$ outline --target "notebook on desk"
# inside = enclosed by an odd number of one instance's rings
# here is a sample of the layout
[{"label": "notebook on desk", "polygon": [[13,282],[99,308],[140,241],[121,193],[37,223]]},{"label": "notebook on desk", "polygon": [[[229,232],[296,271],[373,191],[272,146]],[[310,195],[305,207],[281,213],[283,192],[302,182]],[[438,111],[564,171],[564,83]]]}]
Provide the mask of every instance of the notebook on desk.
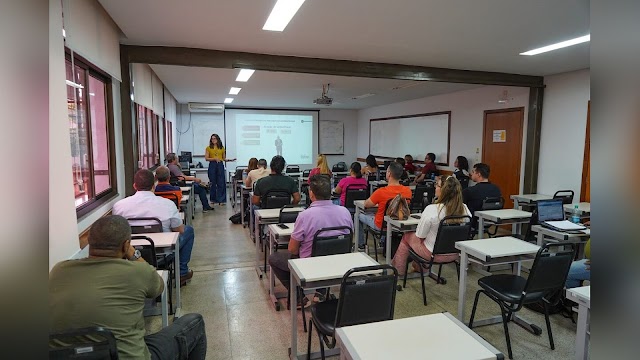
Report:
[{"label": "notebook on desk", "polygon": [[586,227],[580,224],[576,224],[566,220],[565,217],[562,199],[552,199],[548,200],[540,200],[536,202],[538,221],[540,225],[558,231],[573,231],[586,229]]}]

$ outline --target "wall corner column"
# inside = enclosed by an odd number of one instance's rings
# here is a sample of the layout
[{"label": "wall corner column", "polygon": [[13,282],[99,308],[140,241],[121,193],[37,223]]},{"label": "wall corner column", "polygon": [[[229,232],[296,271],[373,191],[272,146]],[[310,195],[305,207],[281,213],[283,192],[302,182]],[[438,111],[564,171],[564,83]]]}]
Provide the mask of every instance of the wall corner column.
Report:
[{"label": "wall corner column", "polygon": [[526,152],[525,157],[523,192],[525,194],[533,194],[537,192],[538,170],[540,148],[541,126],[544,89],[544,87],[530,87],[527,130]]}]

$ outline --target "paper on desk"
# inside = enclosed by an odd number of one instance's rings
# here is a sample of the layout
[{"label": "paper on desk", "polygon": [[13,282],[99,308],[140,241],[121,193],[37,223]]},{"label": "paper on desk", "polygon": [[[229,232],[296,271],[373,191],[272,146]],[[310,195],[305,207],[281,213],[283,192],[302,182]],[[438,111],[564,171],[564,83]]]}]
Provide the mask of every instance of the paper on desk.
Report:
[{"label": "paper on desk", "polygon": [[582,225],[573,223],[567,220],[563,220],[561,221],[545,221],[546,224],[553,227],[563,231],[582,230],[586,228]]}]

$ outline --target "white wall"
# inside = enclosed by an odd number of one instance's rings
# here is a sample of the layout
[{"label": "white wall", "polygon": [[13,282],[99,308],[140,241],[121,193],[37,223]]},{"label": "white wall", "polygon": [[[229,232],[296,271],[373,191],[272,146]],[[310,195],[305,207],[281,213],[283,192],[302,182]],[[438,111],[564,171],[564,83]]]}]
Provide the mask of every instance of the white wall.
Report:
[{"label": "white wall", "polygon": [[[348,165],[356,159],[356,155],[358,128],[358,119],[356,110],[321,109],[319,115],[319,121],[326,120],[342,120],[344,124],[345,150],[344,155],[333,155],[327,157],[331,166],[340,161],[344,161]],[[176,135],[176,142],[173,143],[178,152],[183,151],[191,151],[195,154],[201,154],[206,145],[202,145],[196,144],[196,148],[194,151],[193,136],[193,128],[190,115],[187,104],[177,104],[177,119],[174,132]],[[197,114],[199,120],[205,117],[212,121],[223,120],[223,114]],[[194,156],[194,162],[202,162],[203,166],[207,166],[203,157],[198,157]],[[234,168],[236,163],[229,163],[228,168]],[[224,138],[222,142],[226,143]],[[247,164],[238,164],[242,166]]]},{"label": "white wall", "polygon": [[[485,110],[508,108],[523,107],[525,113],[523,132],[522,166],[521,173],[524,174],[524,162],[528,105],[529,89],[525,88],[494,86],[484,86],[476,89],[429,97],[364,109],[358,112],[358,126],[357,153],[358,157],[365,158],[369,153],[369,127],[370,119],[406,115],[444,111],[451,111],[451,131],[449,161],[449,167],[438,166],[442,169],[453,170],[453,164],[455,157],[461,155],[468,158],[470,165],[481,161],[483,134],[483,118]],[[508,91],[509,102],[505,104],[498,103],[498,99],[502,98],[504,89]],[[425,144],[425,152],[429,151],[428,144]],[[521,188],[524,178],[522,176],[521,181]]]},{"label": "white wall", "polygon": [[[49,139],[49,161],[51,165],[49,169],[49,266],[50,270],[57,262],[70,258],[79,250],[79,233],[85,230],[91,223],[111,209],[113,202],[117,201],[122,195],[110,202],[96,209],[78,221],[75,208],[75,200],[71,167],[72,161],[68,120],[65,78],[66,80],[64,43],[61,31],[62,27],[62,10],[59,1],[50,1],[49,6],[50,11],[49,22],[50,32],[49,55],[49,108],[50,112]],[[112,91],[117,172],[118,194],[124,194],[124,178],[122,132],[120,93],[120,83],[116,78],[112,77],[113,84]]]},{"label": "white wall", "polygon": [[538,172],[538,193],[553,195],[554,191],[567,189],[575,191],[575,199],[579,199],[582,177],[582,167],[584,151],[586,128],[587,108],[590,97],[590,73],[588,69],[544,77],[545,87],[543,106],[539,165]]}]

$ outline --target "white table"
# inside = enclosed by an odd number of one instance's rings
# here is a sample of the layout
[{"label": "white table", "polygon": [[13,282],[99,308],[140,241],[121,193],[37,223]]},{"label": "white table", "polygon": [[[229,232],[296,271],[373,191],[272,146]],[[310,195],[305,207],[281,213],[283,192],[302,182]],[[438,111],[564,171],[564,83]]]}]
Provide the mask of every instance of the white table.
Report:
[{"label": "white table", "polygon": [[[420,214],[411,214],[407,220],[401,220],[393,219],[389,216],[385,215],[384,218],[387,224],[386,235],[386,251],[385,258],[387,265],[391,263],[391,244],[392,235],[393,231],[405,232],[414,231],[419,223],[420,221]],[[410,216],[412,215],[416,217]]]},{"label": "white table", "polygon": [[[584,244],[590,237],[590,231],[589,229],[573,232],[564,232],[555,230],[539,225],[533,225],[530,230],[537,234],[537,246],[543,246],[547,242],[558,242],[573,243],[579,245]],[[583,247],[581,246],[579,251],[580,257],[583,257]]]},{"label": "white table", "polygon": [[[510,236],[477,240],[472,240],[456,242],[455,247],[461,251],[460,258],[460,273],[459,288],[458,311],[458,319],[463,322],[465,321],[464,313],[466,300],[466,293],[467,273],[470,262],[476,263],[485,266],[504,264],[516,263],[516,274],[520,276],[521,270],[521,261],[526,260],[532,260],[535,256],[540,248],[539,246],[526,242]],[[474,320],[474,326],[482,326],[502,322],[501,316],[496,316],[492,318],[480,320]],[[533,332],[532,325],[516,315],[514,315],[512,320],[531,332]]]},{"label": "white table", "polygon": [[185,212],[187,226],[192,224],[193,214],[193,202],[190,198],[190,194],[186,194],[182,196],[181,200],[180,205],[185,207]]},{"label": "white table", "polygon": [[[176,289],[176,309],[174,315],[176,318],[180,317],[181,302],[180,283],[180,271],[179,246],[178,242],[179,232],[164,232],[160,233],[147,233],[133,234],[133,236],[146,236],[153,240],[155,248],[160,250],[163,252],[174,252],[174,261]],[[145,240],[131,240],[131,246],[141,246],[150,244]]]},{"label": "white table", "polygon": [[573,211],[575,207],[575,205],[578,205],[578,210],[581,217],[589,217],[590,215],[590,203],[588,202],[579,202],[581,203],[568,204],[564,204],[563,206],[565,213],[571,214]]},{"label": "white table", "polygon": [[208,172],[208,167],[203,167],[205,168],[191,168],[190,170],[194,173],[197,178],[201,179],[203,183],[209,183]]},{"label": "white table", "polygon": [[520,194],[516,195],[511,195],[510,197],[513,201],[514,209],[519,210],[521,204],[534,204],[540,200],[546,200],[554,198],[550,195],[540,194]]},{"label": "white table", "polygon": [[590,311],[590,286],[583,286],[566,290],[566,298],[579,304],[578,313],[576,347],[576,360],[588,359],[588,347],[590,335],[589,325]]},{"label": "white table", "polygon": [[[288,244],[291,235],[294,230],[294,223],[286,223],[287,228],[285,229],[280,228],[277,224],[271,224],[267,226],[267,231],[269,235],[269,244],[268,246],[269,250],[268,255],[271,255],[275,246]],[[271,300],[277,312],[280,310],[280,304],[278,299],[287,297],[287,293],[275,293],[275,277],[271,269],[270,265],[266,264],[264,265],[269,267],[269,292]],[[289,251],[284,249],[280,251]]]},{"label": "white table", "polygon": [[247,198],[249,202],[249,207],[251,203],[250,194],[252,187],[247,187],[246,185],[242,184],[240,188],[241,192],[241,209],[240,207],[241,215],[241,223],[244,229],[246,226],[245,219],[245,210],[244,212],[245,204],[245,193],[247,196]]},{"label": "white table", "polygon": [[162,278],[164,286],[163,287],[163,291],[161,295],[161,302],[162,322],[162,326],[163,328],[168,326],[168,307],[167,292],[168,274],[168,270],[157,270],[158,275]]},{"label": "white table", "polygon": [[[297,332],[298,321],[297,314],[298,292],[294,290],[299,286],[303,289],[311,289],[324,288],[340,284],[345,273],[351,269],[358,267],[378,265],[372,258],[365,254],[360,252],[353,253],[315,257],[292,259],[288,261],[290,273],[290,284],[292,291],[290,291],[291,335],[291,347],[289,350],[290,359],[306,359],[306,354],[298,354],[297,344],[298,330]],[[339,352],[339,348],[325,350],[325,356],[330,356],[335,355]],[[312,353],[311,358],[319,358],[319,352]]]},{"label": "white table", "polygon": [[[260,264],[262,260],[260,254],[261,250],[260,235],[260,225],[265,225],[277,223],[279,219],[280,208],[276,208],[272,209],[260,209],[255,211],[254,230],[253,228],[256,248],[256,258],[257,262],[256,266],[256,270],[260,279],[266,271],[266,265],[262,269]],[[284,211],[303,211],[305,207],[297,207],[289,208]],[[266,252],[266,249],[262,249],[262,250]]]},{"label": "white table", "polygon": [[354,200],[355,211],[354,214],[354,234],[355,242],[356,246],[354,246],[354,251],[357,251],[360,227],[360,222],[359,217],[360,213],[371,212],[375,213],[378,207],[376,206],[369,208],[365,209],[364,204],[365,200]]},{"label": "white table", "polygon": [[501,209],[499,210],[481,210],[475,211],[474,216],[478,218],[478,238],[482,240],[484,233],[484,222],[489,221],[493,224],[497,225],[508,224],[513,224],[512,231],[514,234],[518,232],[516,225],[522,223],[529,223],[532,213],[520,210],[512,209]]},{"label": "white table", "polygon": [[441,313],[337,328],[336,333],[337,346],[340,350],[340,358],[350,360],[424,359],[484,360],[491,359],[503,359],[504,355],[449,313]]}]

